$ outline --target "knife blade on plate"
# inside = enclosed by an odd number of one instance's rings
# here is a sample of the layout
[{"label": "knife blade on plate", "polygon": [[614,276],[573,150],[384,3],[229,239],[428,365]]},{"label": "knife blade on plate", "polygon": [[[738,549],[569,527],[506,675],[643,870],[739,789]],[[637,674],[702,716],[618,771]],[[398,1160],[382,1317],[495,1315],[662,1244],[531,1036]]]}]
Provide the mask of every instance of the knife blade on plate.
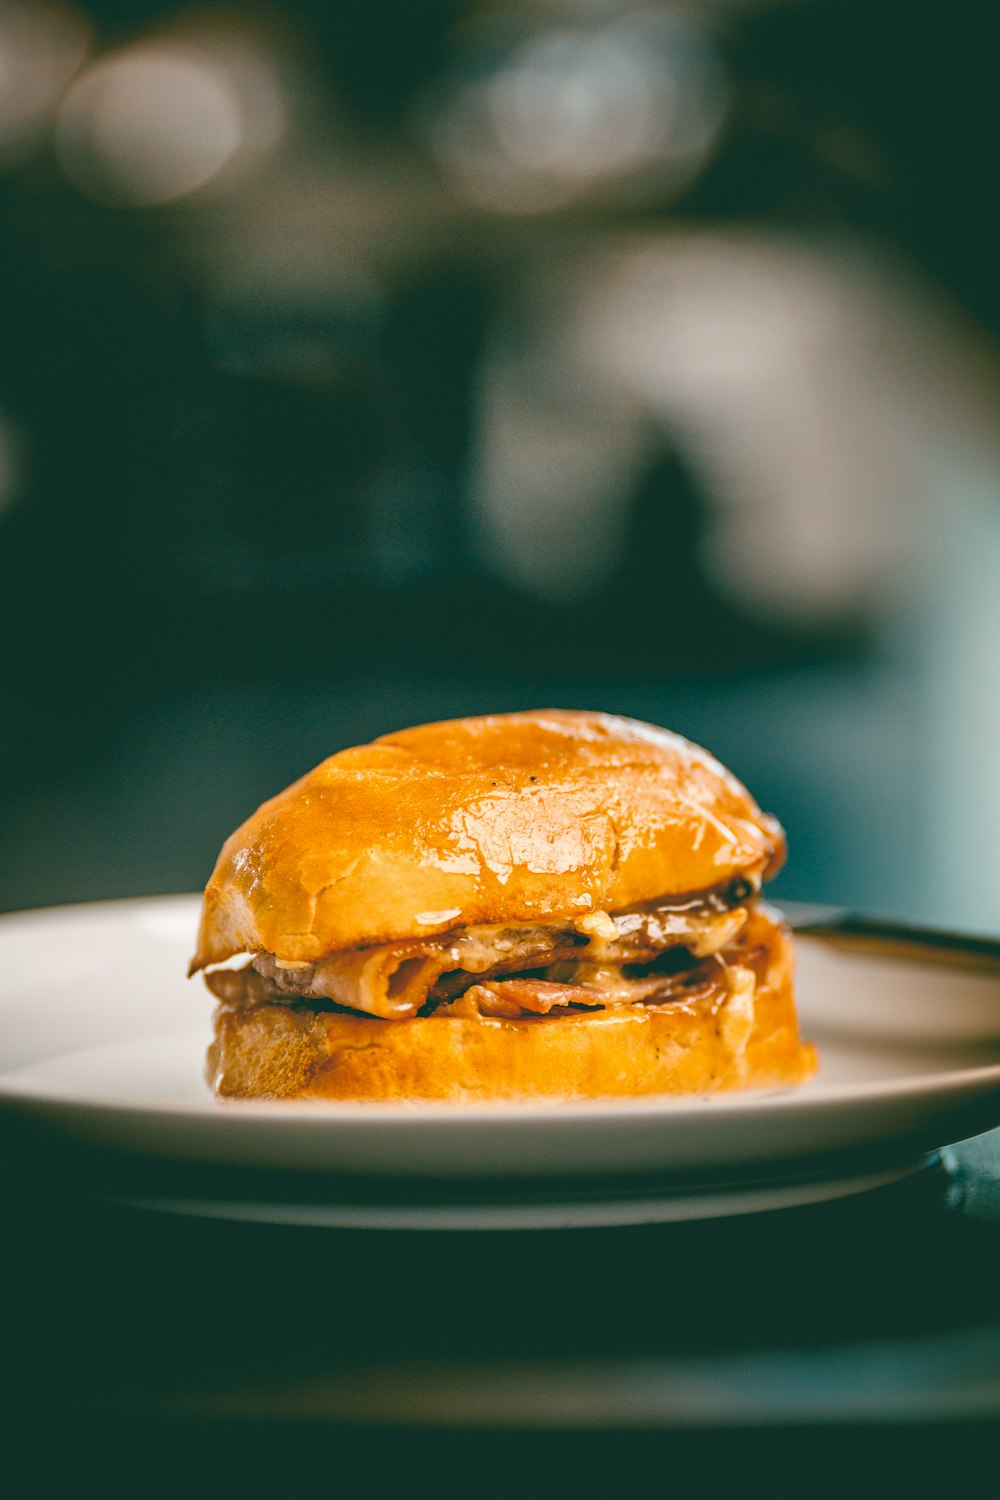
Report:
[{"label": "knife blade on plate", "polygon": [[793,932],[845,947],[861,947],[882,952],[887,956],[914,957],[943,963],[992,967],[1000,966],[1000,938],[927,926],[904,918],[864,913],[848,907],[791,901],[777,903]]}]

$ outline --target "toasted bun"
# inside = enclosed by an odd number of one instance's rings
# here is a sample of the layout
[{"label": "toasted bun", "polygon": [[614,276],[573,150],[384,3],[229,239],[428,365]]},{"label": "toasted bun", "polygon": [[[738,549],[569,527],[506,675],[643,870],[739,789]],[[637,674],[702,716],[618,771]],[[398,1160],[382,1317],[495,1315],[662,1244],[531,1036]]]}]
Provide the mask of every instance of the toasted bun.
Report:
[{"label": "toasted bun", "polygon": [[603,714],[552,710],[456,720],[409,729],[333,756],[263,806],[226,841],[206,890],[194,970],[244,952],[270,952],[285,960],[309,962],[343,949],[424,936],[478,923],[525,923],[632,906],[635,902],[709,889],[740,875],[767,875],[780,865],[785,848],[781,825],[761,811],[743,786],[708,753],[673,733],[634,721]]},{"label": "toasted bun", "polygon": [[220,1007],[209,1057],[210,1080],[219,1096],[239,1098],[288,1097],[378,1101],[406,1099],[466,1102],[490,1100],[564,1100],[631,1095],[676,1094],[802,1083],[816,1068],[816,1052],[800,1042],[792,991],[792,945],[785,930],[775,926],[768,936],[767,958],[758,979],[752,1007],[699,1002],[650,1007],[635,1005],[599,1012],[530,1018],[518,1021],[432,1017],[390,1022],[273,1004],[236,1010]]}]

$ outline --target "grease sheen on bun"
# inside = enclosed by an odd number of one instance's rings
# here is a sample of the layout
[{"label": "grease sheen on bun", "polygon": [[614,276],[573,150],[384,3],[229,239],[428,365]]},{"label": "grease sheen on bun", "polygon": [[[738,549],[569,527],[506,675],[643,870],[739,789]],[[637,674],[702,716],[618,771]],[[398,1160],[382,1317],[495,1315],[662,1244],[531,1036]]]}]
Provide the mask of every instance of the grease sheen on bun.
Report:
[{"label": "grease sheen on bun", "polygon": [[472,924],[527,923],[627,908],[639,902],[713,889],[738,876],[758,881],[778,869],[785,853],[781,826],[761,810],[741,783],[705,750],[666,730],[608,714],[551,710],[455,720],[404,730],[334,755],[261,807],[226,841],[206,890],[193,971],[243,953],[271,953],[286,961],[308,963],[340,950],[438,934]]}]

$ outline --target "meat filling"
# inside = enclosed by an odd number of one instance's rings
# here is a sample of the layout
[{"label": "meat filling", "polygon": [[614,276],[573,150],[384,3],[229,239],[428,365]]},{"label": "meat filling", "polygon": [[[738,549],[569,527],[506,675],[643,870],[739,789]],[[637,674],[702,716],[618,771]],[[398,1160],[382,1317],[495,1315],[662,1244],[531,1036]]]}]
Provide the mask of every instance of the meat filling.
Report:
[{"label": "meat filling", "polygon": [[723,997],[732,984],[729,970],[744,962],[742,938],[750,909],[745,902],[756,893],[747,881],[736,881],[726,888],[678,901],[645,903],[616,913],[595,913],[547,925],[469,927],[433,938],[400,942],[334,954],[315,963],[289,963],[270,953],[258,954],[242,969],[217,969],[205,975],[209,988],[225,1005],[304,1004],[321,1009],[333,1006],[387,1019],[406,1019],[417,1015],[518,1017],[633,1004],[657,1005],[714,993]]}]

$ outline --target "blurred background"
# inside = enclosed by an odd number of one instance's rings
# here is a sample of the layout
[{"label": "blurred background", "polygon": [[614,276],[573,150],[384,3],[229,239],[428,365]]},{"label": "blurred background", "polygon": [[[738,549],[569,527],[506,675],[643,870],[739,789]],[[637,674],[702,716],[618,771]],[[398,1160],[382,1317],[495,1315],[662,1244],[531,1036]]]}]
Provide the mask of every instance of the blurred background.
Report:
[{"label": "blurred background", "polygon": [[222,839],[258,802],[337,748],[428,718],[532,706],[604,707],[666,724],[714,750],[787,825],[792,854],[776,892],[1000,932],[1000,217],[995,212],[996,72],[979,0],[916,7],[902,0],[533,0],[350,0],[228,5],[0,0],[0,908],[198,888]]}]

